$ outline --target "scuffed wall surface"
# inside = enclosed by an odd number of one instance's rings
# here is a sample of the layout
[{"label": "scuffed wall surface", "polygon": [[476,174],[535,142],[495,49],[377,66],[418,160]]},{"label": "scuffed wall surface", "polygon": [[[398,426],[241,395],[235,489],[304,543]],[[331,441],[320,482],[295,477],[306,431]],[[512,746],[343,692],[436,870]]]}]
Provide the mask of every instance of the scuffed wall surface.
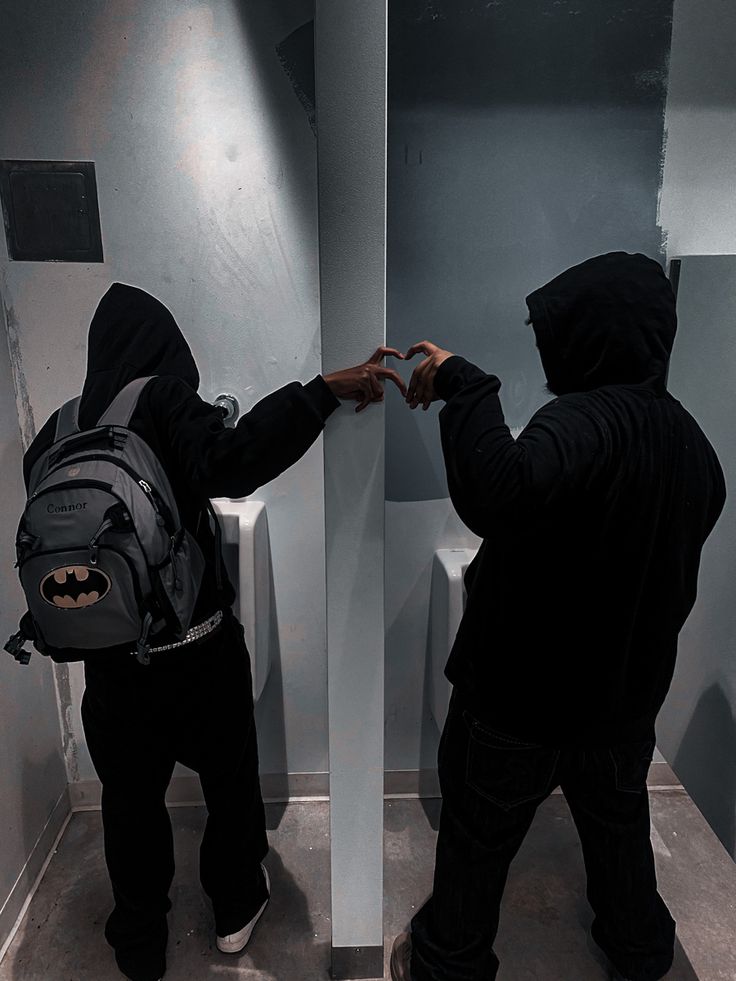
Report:
[{"label": "scuffed wall surface", "polygon": [[[403,349],[425,337],[472,360],[502,378],[501,398],[510,427],[519,428],[548,397],[531,330],[525,327],[525,295],[568,266],[603,251],[622,249],[662,256],[663,240],[656,213],[661,176],[672,1],[537,0],[533,3],[397,0],[390,5],[388,293],[388,343]],[[451,515],[439,439],[439,404],[412,413],[392,398],[387,399],[387,648],[386,653],[387,769],[432,766],[437,737],[428,716],[420,672],[425,664],[431,562],[435,548],[472,546],[477,540]]]},{"label": "scuffed wall surface", "polygon": [[733,52],[736,35],[736,6],[723,0],[675,0],[670,79],[666,112],[667,145],[664,166],[664,180],[660,204],[660,220],[666,236],[668,257],[683,255],[732,254],[736,248],[736,68]]},{"label": "scuffed wall surface", "polygon": [[[35,655],[28,666],[20,666],[5,653],[0,651],[0,861],[0,911],[66,786],[66,774],[60,745],[57,707],[51,663]],[[11,531],[0,539],[0,569],[2,573],[0,608],[0,647],[16,628],[23,609],[23,597],[14,568],[14,516],[21,511],[24,498],[20,472],[21,448],[8,350],[3,332],[0,342],[0,472],[2,483],[2,500],[7,518],[3,526]],[[0,929],[0,946],[5,939]]]},{"label": "scuffed wall surface", "polygon": [[[18,383],[18,411],[24,434],[29,437],[61,401],[79,392],[84,377],[86,330],[99,298],[111,282],[121,280],[149,290],[169,306],[189,340],[201,370],[201,396],[212,399],[221,391],[233,391],[244,410],[270,391],[295,379],[307,381],[320,370],[316,204],[316,146],[309,122],[278,61],[274,46],[313,14],[307,0],[207,3],[167,0],[54,4],[46,0],[33,5],[14,4],[4,11],[0,50],[0,157],[25,159],[90,159],[96,161],[105,264],[8,263],[0,245],[4,301],[14,318],[10,333]],[[280,654],[259,708],[263,772],[306,772],[327,770],[322,450],[319,443],[290,471],[255,495],[267,503],[273,555]],[[66,756],[74,780],[94,777],[78,717],[83,678],[79,665],[69,669],[70,705],[61,705],[73,738]]]},{"label": "scuffed wall surface", "polygon": [[14,308],[5,298],[9,294],[5,274],[0,281],[0,288],[3,318],[7,343],[7,352],[3,347],[3,356],[9,358],[8,367],[11,372],[10,378],[14,384],[17,404],[17,416],[20,432],[21,443],[24,449],[29,445],[36,433],[35,422],[24,371],[19,325]]}]

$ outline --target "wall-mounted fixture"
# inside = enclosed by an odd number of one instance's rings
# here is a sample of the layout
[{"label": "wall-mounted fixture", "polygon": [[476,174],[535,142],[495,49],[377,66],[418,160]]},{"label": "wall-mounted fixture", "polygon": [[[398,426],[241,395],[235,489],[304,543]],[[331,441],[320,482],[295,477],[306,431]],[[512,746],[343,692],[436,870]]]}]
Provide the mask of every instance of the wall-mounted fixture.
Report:
[{"label": "wall-mounted fixture", "polygon": [[477,549],[456,549],[439,549],[434,554],[431,587],[430,612],[431,623],[429,661],[428,669],[430,673],[429,684],[430,711],[441,732],[447,715],[452,688],[443,673],[465,608],[466,596],[463,579],[466,569],[477,553]]},{"label": "wall-mounted fixture", "polygon": [[265,503],[258,501],[219,498],[212,501],[220,521],[223,534],[223,554],[228,575],[236,590],[236,598],[232,607],[243,625],[251,663],[254,701],[258,701],[264,688],[270,669],[271,641],[271,583],[272,579],[270,542]]},{"label": "wall-mounted fixture", "polygon": [[103,254],[94,162],[2,160],[0,164],[0,191],[9,259],[19,261],[103,262]]},{"label": "wall-mounted fixture", "polygon": [[233,395],[225,393],[217,396],[214,405],[222,410],[224,422],[228,425],[234,426],[239,416],[240,409],[238,399]]}]

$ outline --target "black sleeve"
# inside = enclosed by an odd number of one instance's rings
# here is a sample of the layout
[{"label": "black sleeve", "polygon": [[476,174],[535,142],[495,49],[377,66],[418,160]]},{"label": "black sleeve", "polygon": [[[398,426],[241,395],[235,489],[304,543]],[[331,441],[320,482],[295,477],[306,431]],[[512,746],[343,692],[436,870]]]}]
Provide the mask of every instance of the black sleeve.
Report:
[{"label": "black sleeve", "polygon": [[[229,428],[224,425],[220,411],[202,399],[182,382],[175,385],[160,385],[151,392],[151,407],[155,416],[164,420],[162,435],[178,466],[194,490],[205,497],[243,497],[272,480],[299,460],[320,434],[328,417],[340,404],[320,375],[305,385],[295,381],[265,397],[239,419],[235,427]],[[159,402],[159,413],[155,408],[154,401]]]},{"label": "black sleeve", "polygon": [[500,379],[455,356],[442,364],[435,378],[435,391],[448,401],[440,413],[441,438],[451,498],[460,517],[479,537],[486,537],[499,522],[511,518],[523,520],[524,516],[583,486],[606,466],[608,442],[600,426],[575,399],[557,399],[540,409],[515,441],[505,421],[498,393],[501,386]]}]

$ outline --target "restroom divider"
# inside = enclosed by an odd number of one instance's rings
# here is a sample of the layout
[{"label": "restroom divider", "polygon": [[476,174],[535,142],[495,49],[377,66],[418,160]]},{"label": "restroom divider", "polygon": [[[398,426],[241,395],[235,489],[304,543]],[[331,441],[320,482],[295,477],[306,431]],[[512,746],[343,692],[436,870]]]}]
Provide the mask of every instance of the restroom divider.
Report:
[{"label": "restroom divider", "polygon": [[[331,417],[324,439],[327,603],[327,639],[331,832],[332,978],[383,978],[383,960],[384,504],[384,408],[376,403],[357,416],[348,403]],[[385,341],[387,0],[316,0],[315,37],[322,347],[323,373],[363,361]]]}]

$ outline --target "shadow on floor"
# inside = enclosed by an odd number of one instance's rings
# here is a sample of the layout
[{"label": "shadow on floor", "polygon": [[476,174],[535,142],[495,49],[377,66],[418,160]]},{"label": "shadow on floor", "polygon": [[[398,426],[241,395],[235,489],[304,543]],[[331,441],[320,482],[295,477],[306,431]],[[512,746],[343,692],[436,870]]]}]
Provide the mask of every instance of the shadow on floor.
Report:
[{"label": "shadow on floor", "polygon": [[[502,908],[499,932],[495,948],[501,962],[497,981],[605,981],[606,972],[587,950],[586,934],[593,916],[585,895],[585,871],[577,833],[564,797],[557,795],[548,799],[540,808],[531,830],[511,868]],[[436,839],[433,827],[439,802],[434,802],[428,820],[423,811],[428,802],[393,800],[386,803],[385,820],[386,893],[385,902],[386,968],[393,938],[402,930],[430,893],[432,886],[432,861]],[[697,977],[679,944],[675,961],[666,981],[697,981]]]},{"label": "shadow on floor", "polygon": [[[276,981],[326,978],[330,954],[328,805],[292,805],[281,818],[279,832],[268,835],[273,847],[266,861],[271,878],[273,898],[244,955],[228,956],[216,950],[211,908],[198,883],[198,851],[205,818],[204,808],[181,807],[170,809],[175,838],[176,874],[172,887],[166,981],[201,981],[205,978],[239,978],[254,981]],[[102,932],[112,902],[103,854],[100,812],[75,813],[29,909],[25,919],[0,968],[0,981],[119,981],[121,977]]]},{"label": "shadow on floor", "polygon": [[[281,814],[278,829],[269,833],[272,849],[267,861],[273,887],[272,900],[244,956],[229,957],[216,950],[210,907],[197,882],[198,849],[206,815],[202,807],[171,808],[177,868],[171,894],[170,935],[166,981],[202,981],[211,977],[247,981],[327,981],[330,957],[329,804],[290,804]],[[504,900],[496,949],[502,965],[497,981],[604,981],[606,973],[586,949],[586,930],[592,918],[585,896],[585,874],[577,835],[563,796],[553,796],[544,803],[511,870]],[[120,976],[101,932],[110,906],[110,890],[102,852],[102,829],[99,811],[74,815],[0,970],[0,981],[118,981]],[[389,800],[385,808],[385,940],[386,962],[394,939],[431,892],[436,834],[419,800]],[[697,981],[697,976],[680,948],[667,981]],[[674,865],[663,869],[669,881],[685,873],[660,852],[657,859]],[[692,920],[703,915],[693,907]]]}]

